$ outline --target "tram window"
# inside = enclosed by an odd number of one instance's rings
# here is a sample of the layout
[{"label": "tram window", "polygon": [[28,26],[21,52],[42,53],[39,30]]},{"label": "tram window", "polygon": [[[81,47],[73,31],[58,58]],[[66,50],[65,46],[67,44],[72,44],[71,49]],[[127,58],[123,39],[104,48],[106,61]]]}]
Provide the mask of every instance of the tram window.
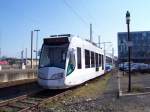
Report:
[{"label": "tram window", "polygon": [[99,66],[101,66],[101,54],[99,54]]},{"label": "tram window", "polygon": [[104,70],[104,56],[102,54],[102,70]]},{"label": "tram window", "polygon": [[68,47],[68,44],[63,44],[65,45],[55,46],[43,45],[41,54],[40,59],[40,63],[39,67],[56,67],[60,68],[65,69],[66,55]]},{"label": "tram window", "polygon": [[71,52],[70,51],[69,57],[69,61],[67,71],[67,76],[73,72],[75,68],[76,64],[75,58],[75,54]]},{"label": "tram window", "polygon": [[50,61],[49,50],[49,48],[45,46],[43,46],[42,49],[43,49],[41,53],[40,63],[40,67],[43,67],[49,65]]},{"label": "tram window", "polygon": [[98,67],[98,55],[99,54],[95,53],[96,63],[96,67]]},{"label": "tram window", "polygon": [[95,67],[95,63],[94,52],[91,52],[91,67]]},{"label": "tram window", "polygon": [[66,60],[66,56],[67,52],[66,51],[62,51],[61,54],[61,61],[65,61]]},{"label": "tram window", "polygon": [[90,54],[89,50],[85,50],[85,68],[90,68]]},{"label": "tram window", "polygon": [[78,69],[81,69],[82,68],[82,64],[81,61],[82,63],[81,56],[81,48],[77,47],[77,63]]}]

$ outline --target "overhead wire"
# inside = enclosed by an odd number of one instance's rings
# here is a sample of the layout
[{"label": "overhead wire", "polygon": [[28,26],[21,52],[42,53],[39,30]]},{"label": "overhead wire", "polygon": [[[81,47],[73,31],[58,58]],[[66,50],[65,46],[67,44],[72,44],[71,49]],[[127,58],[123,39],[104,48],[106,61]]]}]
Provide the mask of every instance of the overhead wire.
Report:
[{"label": "overhead wire", "polygon": [[[82,23],[84,23],[85,26],[87,26],[85,27],[89,29],[90,24],[92,24],[93,20],[92,22],[88,22],[91,21],[93,18],[93,16],[89,13],[88,12],[86,16],[88,17],[83,16],[85,17],[83,18],[70,4],[72,3],[68,3],[67,0],[63,0],[64,4],[78,17]],[[96,32],[95,31],[97,30],[93,30],[95,28],[92,27],[92,31],[92,32],[94,36],[94,32],[97,36],[100,35]],[[86,9],[88,8],[86,7],[85,7]],[[86,17],[86,21],[85,19]],[[77,9],[77,8],[76,7],[76,9]]]},{"label": "overhead wire", "polygon": [[85,4],[84,5],[84,9],[87,10],[86,13],[87,18],[91,23],[93,19],[94,19],[90,12],[89,11],[89,7],[88,9],[87,5],[85,5],[86,4],[88,4],[86,2],[88,1],[85,2],[84,0],[80,1],[83,3],[81,4]]},{"label": "overhead wire", "polygon": [[[78,11],[75,10],[75,8],[72,7],[70,4],[72,4],[70,2],[68,3],[67,0],[63,0],[64,4],[79,18],[82,23],[84,23],[85,26],[86,26],[86,28],[88,28],[89,29],[90,24],[95,23],[95,24],[92,25],[96,25],[96,23],[94,21],[92,21],[94,19],[95,20],[95,18],[91,15],[92,14],[87,12],[86,16],[84,16],[84,18],[79,14]],[[92,27],[92,33],[94,37],[95,34],[96,36],[100,36],[100,34],[97,32],[97,30],[96,31],[94,27]],[[86,8],[88,10],[88,8],[86,6],[84,8]],[[83,4],[86,4],[86,3],[83,3]],[[88,16],[86,17],[86,16]],[[89,21],[91,21],[89,22]],[[82,2],[83,2],[83,1]],[[76,8],[77,9],[77,8]],[[86,18],[86,19],[85,19]]]},{"label": "overhead wire", "polygon": [[[96,21],[94,16],[88,11],[86,13],[86,15],[90,22],[94,25],[96,25],[96,22],[94,21]],[[86,1],[87,3],[87,0],[82,0],[82,3],[85,4],[84,7],[86,10],[90,9],[87,7],[86,3],[87,5]],[[93,35],[95,33],[98,37],[99,35],[96,31],[94,27],[92,28],[93,30]]]},{"label": "overhead wire", "polygon": [[[80,16],[75,9],[79,9],[77,7],[74,9],[71,5],[70,6],[76,12],[77,15],[79,15],[80,17],[82,18],[82,20],[84,20],[84,21],[87,25],[89,29],[89,26],[90,24],[93,24],[92,18],[94,17],[90,13],[87,12],[86,16],[84,16],[84,18],[86,18],[86,20],[88,20],[88,22],[85,21],[85,19],[83,19],[83,17]],[[94,28],[92,27],[92,32],[94,34],[94,33],[98,35],[97,32],[96,32],[93,30]],[[87,9],[87,7],[84,5],[85,6],[84,8],[86,8]],[[63,0],[68,3],[66,0]],[[83,4],[86,4],[82,1]],[[88,16],[86,17],[86,16]]]},{"label": "overhead wire", "polygon": [[81,17],[79,13],[78,15],[78,12],[65,0],[63,0],[64,4],[77,16],[80,20],[81,22],[82,20],[82,24],[83,22],[85,26],[86,24],[86,28],[89,23],[86,21],[85,20],[82,16]]}]

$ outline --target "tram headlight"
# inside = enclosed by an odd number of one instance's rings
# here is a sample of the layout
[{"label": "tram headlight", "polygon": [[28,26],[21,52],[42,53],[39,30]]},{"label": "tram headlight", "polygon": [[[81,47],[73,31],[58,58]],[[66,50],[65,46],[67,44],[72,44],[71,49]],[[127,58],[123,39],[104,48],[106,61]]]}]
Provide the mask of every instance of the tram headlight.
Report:
[{"label": "tram headlight", "polygon": [[59,79],[63,78],[63,73],[56,73],[58,74],[53,74],[51,77],[51,79]]}]

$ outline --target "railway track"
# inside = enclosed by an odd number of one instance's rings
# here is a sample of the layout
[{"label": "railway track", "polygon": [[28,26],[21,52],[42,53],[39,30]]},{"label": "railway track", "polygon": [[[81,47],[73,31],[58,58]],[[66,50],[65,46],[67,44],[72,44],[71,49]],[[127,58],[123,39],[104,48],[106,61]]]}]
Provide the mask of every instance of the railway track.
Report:
[{"label": "railway track", "polygon": [[[91,80],[90,80],[79,86],[77,86],[71,89],[61,90],[40,90],[37,92],[31,93],[26,95],[22,95],[18,97],[14,98],[4,101],[0,102],[0,112],[2,111],[3,112],[30,112],[38,110],[40,106],[46,102],[50,101],[51,99],[52,101],[59,97],[63,97],[64,95],[69,93],[73,91],[74,89],[78,87],[83,86],[88,82],[88,83],[93,81],[95,80],[93,79]],[[106,72],[104,75],[100,76],[101,77],[102,77],[107,74]],[[96,79],[100,77],[98,77],[94,79]]]},{"label": "railway track", "polygon": [[12,86],[3,88],[0,88],[0,101],[6,100],[14,98],[18,96],[21,96],[26,94],[35,93],[33,92],[41,90],[41,88],[38,84],[37,82],[29,82],[31,83],[27,83],[19,85]]},{"label": "railway track", "polygon": [[67,94],[73,90],[69,90],[65,89],[67,90],[42,90],[38,92],[27,95],[23,95],[15,98],[0,102],[0,112],[2,111],[3,112],[30,112],[38,110],[39,107],[43,104],[58,97],[65,96],[63,95]]}]

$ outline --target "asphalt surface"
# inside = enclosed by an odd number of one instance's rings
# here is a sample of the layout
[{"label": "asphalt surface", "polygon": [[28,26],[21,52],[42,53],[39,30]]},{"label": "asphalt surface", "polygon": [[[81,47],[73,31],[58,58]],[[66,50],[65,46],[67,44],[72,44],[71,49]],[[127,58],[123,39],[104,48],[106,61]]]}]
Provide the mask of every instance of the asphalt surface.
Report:
[{"label": "asphalt surface", "polygon": [[60,111],[59,108],[51,109],[53,108],[47,109],[43,109],[39,111],[42,112],[150,112],[150,97],[149,93],[148,95],[130,96],[117,97],[118,88],[117,83],[117,73],[116,73],[114,74],[113,74],[108,82],[107,88],[105,92],[96,99],[92,99],[83,101],[77,103],[73,103],[65,105],[63,107],[62,106]]}]

